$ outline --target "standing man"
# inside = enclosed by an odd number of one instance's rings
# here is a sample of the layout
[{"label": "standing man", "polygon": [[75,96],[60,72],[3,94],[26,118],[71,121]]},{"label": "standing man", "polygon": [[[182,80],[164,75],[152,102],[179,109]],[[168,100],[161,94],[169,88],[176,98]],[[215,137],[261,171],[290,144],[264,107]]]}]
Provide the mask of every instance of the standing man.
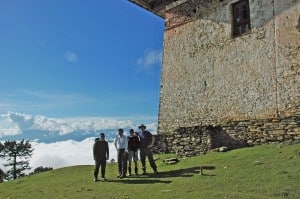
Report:
[{"label": "standing man", "polygon": [[139,137],[136,134],[133,129],[130,129],[130,136],[128,136],[128,172],[130,177],[131,175],[131,165],[132,161],[134,162],[135,170],[135,175],[138,176],[138,167],[137,163],[138,159],[138,150],[140,143]]},{"label": "standing man", "polygon": [[105,135],[104,133],[100,133],[100,139],[98,138],[96,139],[94,144],[93,147],[93,155],[95,162],[94,176],[94,180],[95,182],[98,181],[98,175],[100,166],[101,168],[101,173],[102,181],[104,181],[106,180],[105,176],[106,164],[106,160],[110,159],[109,158],[109,150],[108,143],[109,142],[105,141]]},{"label": "standing man", "polygon": [[117,177],[121,179],[126,177],[127,167],[128,146],[128,140],[126,136],[124,134],[124,130],[122,129],[118,129],[118,134],[115,139],[114,144],[117,150],[118,171],[118,173],[119,173]]},{"label": "standing man", "polygon": [[148,131],[146,131],[146,126],[142,124],[138,127],[141,131],[137,133],[140,139],[140,158],[142,165],[143,175],[147,174],[146,171],[146,164],[145,160],[147,155],[150,165],[154,171],[155,176],[156,175],[158,174],[157,167],[154,161],[152,152],[151,148],[152,148],[155,141],[155,137]]}]

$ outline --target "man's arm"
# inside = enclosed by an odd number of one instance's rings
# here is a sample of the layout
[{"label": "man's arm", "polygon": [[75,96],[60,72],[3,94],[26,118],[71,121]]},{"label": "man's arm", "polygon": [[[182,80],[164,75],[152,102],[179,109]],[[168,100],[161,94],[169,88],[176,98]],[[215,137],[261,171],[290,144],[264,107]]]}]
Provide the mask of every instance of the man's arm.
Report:
[{"label": "man's arm", "polygon": [[93,149],[93,157],[95,161],[96,159],[96,144],[94,142]]},{"label": "man's arm", "polygon": [[114,141],[115,148],[117,149],[118,136],[117,135]]},{"label": "man's arm", "polygon": [[151,145],[149,145],[149,147],[153,147],[153,146],[155,142],[155,138],[152,134],[151,139]]},{"label": "man's arm", "polygon": [[106,160],[109,160],[109,149],[108,142],[106,142]]}]

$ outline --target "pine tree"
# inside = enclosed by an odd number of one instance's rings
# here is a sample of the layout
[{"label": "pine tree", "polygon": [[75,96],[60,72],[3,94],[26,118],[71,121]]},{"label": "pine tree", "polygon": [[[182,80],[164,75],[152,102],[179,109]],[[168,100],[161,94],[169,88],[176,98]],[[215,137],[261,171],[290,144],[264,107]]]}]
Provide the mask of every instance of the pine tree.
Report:
[{"label": "pine tree", "polygon": [[33,150],[31,145],[28,140],[26,142],[23,138],[23,140],[19,142],[13,141],[5,141],[4,144],[0,143],[0,157],[5,159],[7,163],[3,166],[8,166],[12,168],[7,171],[8,179],[14,178],[12,179],[15,179],[18,177],[24,176],[24,172],[23,174],[22,172],[28,169],[30,169],[29,163],[29,159],[32,155]]}]

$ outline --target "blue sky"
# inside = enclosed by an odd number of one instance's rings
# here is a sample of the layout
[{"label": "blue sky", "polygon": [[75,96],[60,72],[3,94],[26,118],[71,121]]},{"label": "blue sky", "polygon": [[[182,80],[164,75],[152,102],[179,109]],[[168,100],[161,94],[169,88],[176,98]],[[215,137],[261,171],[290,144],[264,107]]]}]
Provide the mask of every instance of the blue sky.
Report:
[{"label": "blue sky", "polygon": [[15,139],[28,139],[47,143],[73,140],[79,142],[83,141],[97,135],[101,131],[107,133],[113,137],[117,128],[135,128],[142,123],[146,124],[149,130],[156,132],[160,86],[161,61],[163,41],[164,20],[157,16],[125,0],[112,0],[108,1],[94,0],[79,1],[75,0],[2,0],[0,6],[0,140]]},{"label": "blue sky", "polygon": [[144,10],[125,0],[112,0],[108,1],[90,0],[85,1],[63,0],[40,1],[36,0],[6,0],[1,2],[0,11],[0,22],[1,26],[0,37],[1,46],[0,51],[0,64],[1,69],[0,78],[0,104],[1,112],[11,111],[45,115],[51,117],[98,116],[114,116],[133,117],[141,115],[157,116],[161,62],[161,57],[163,30],[163,19]]}]

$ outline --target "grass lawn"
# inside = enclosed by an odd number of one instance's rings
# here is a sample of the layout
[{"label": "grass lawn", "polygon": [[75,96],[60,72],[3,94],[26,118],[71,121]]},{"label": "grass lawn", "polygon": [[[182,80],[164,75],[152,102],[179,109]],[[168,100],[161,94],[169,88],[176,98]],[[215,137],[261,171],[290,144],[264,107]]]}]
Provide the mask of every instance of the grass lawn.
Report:
[{"label": "grass lawn", "polygon": [[[157,166],[158,164],[159,175],[155,177],[149,165],[147,170],[150,174],[146,176],[135,177],[135,176],[122,179],[117,179],[117,164],[113,163],[107,164],[107,182],[93,182],[93,165],[78,166],[63,168],[24,177],[10,182],[0,183],[0,199],[13,198],[76,198],[135,199],[159,198],[164,199],[190,198],[217,199],[281,199],[283,198],[294,199],[300,198],[300,144],[289,145],[287,144],[269,144],[250,148],[238,149],[223,153],[214,152],[200,156],[180,159],[179,163],[172,165],[168,165],[164,163],[165,159],[177,156],[174,154],[167,154],[155,155]],[[214,166],[216,170],[203,170],[203,175],[199,175],[200,171],[199,166]]]}]

